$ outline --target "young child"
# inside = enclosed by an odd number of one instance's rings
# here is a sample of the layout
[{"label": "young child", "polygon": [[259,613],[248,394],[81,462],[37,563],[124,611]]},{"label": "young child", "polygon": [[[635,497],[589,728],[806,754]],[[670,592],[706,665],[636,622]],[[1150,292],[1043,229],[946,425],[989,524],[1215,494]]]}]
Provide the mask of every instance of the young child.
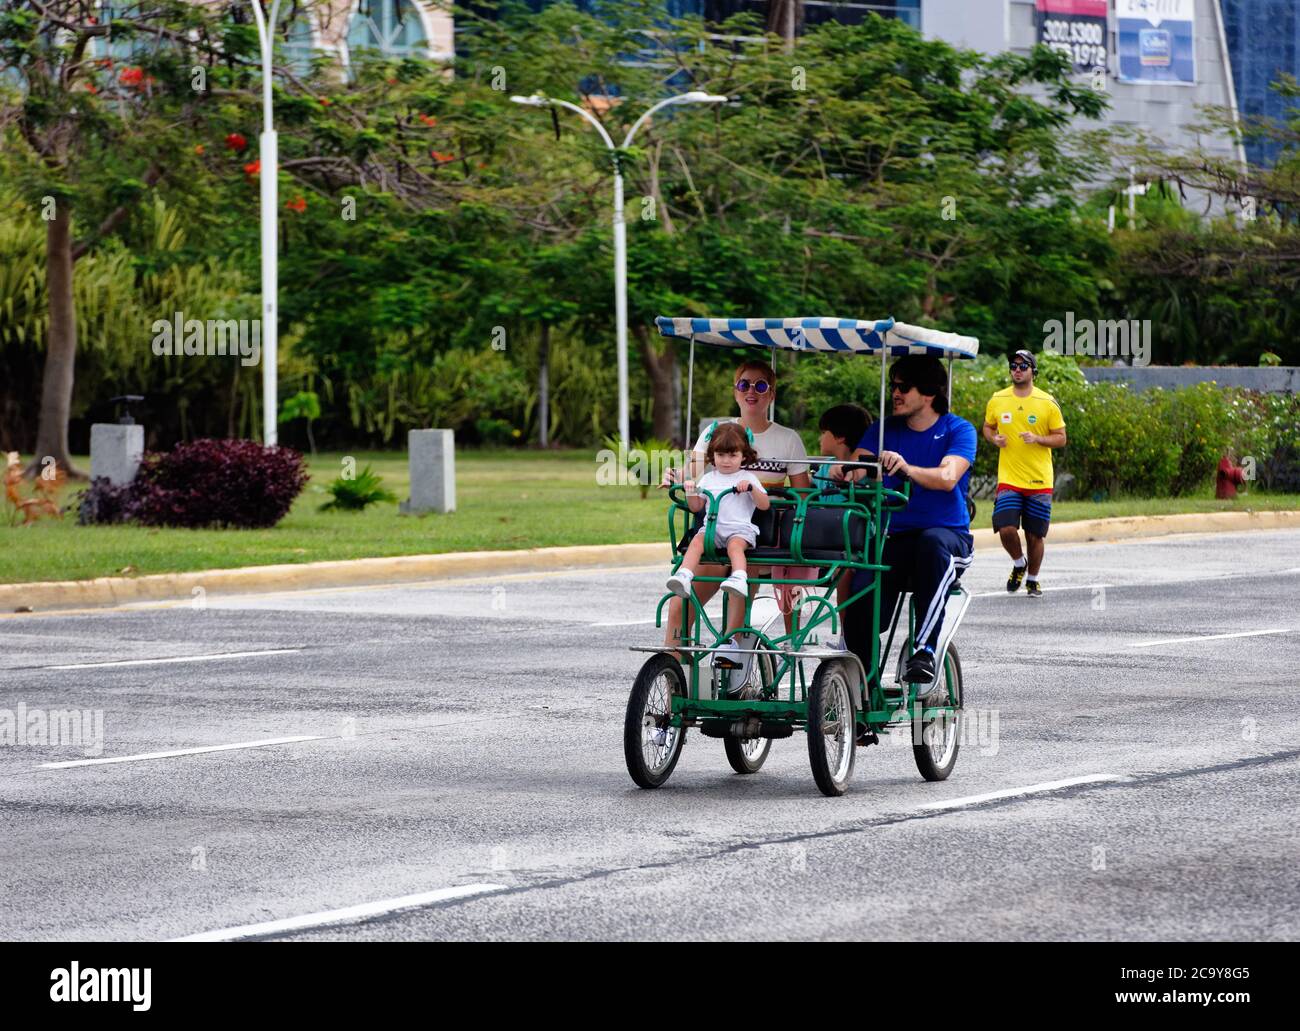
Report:
[{"label": "young child", "polygon": [[[869,416],[865,409],[853,404],[841,404],[833,407],[824,412],[819,421],[820,436],[819,445],[822,454],[845,461],[851,460],[854,451],[869,425]],[[813,486],[824,492],[820,496],[827,501],[844,500],[843,482],[832,478],[829,472],[835,463],[827,462],[819,466],[813,475]]]},{"label": "young child", "polygon": [[[845,461],[850,460],[869,423],[868,413],[861,407],[851,404],[841,404],[833,407],[824,412],[819,421],[820,436],[819,446],[821,454]],[[826,461],[813,473],[813,485],[822,492],[817,498],[824,501],[846,501],[843,481],[831,478],[830,471],[834,463]],[[842,608],[852,594],[851,584],[853,576],[852,571],[845,571],[837,584],[837,603]],[[827,645],[843,650],[842,641],[830,640]]]},{"label": "young child", "polygon": [[[706,458],[713,468],[696,483],[686,480],[687,502],[693,513],[706,509],[707,498],[696,492],[707,489],[716,499],[725,489],[734,488],[734,492],[721,498],[715,530],[715,546],[726,551],[732,572],[720,586],[744,600],[749,594],[746,553],[756,542],[757,528],[751,519],[755,509],[766,510],[771,506],[769,497],[755,473],[742,470],[742,466],[756,462],[757,456],[741,424],[719,423],[708,444]],[[667,580],[667,588],[682,598],[690,597],[692,580],[702,560],[705,534],[701,530],[691,541],[678,572]]]}]

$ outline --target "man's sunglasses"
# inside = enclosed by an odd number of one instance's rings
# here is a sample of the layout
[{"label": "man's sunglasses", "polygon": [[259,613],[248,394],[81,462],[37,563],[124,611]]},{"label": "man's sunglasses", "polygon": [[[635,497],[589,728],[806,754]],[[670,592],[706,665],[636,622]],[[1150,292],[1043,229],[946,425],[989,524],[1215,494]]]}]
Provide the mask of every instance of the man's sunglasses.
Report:
[{"label": "man's sunglasses", "polygon": [[1031,365],[1025,362],[1013,362],[1009,364],[1009,368],[1012,370],[1026,371],[1031,369]]},{"label": "man's sunglasses", "polygon": [[761,395],[767,393],[770,388],[770,384],[764,380],[758,380],[752,381],[742,378],[736,382],[735,387],[738,392],[746,393],[752,388],[756,393]]},{"label": "man's sunglasses", "polygon": [[914,384],[906,381],[896,380],[892,380],[890,384],[891,392],[896,391],[903,394],[907,394],[914,388]]}]

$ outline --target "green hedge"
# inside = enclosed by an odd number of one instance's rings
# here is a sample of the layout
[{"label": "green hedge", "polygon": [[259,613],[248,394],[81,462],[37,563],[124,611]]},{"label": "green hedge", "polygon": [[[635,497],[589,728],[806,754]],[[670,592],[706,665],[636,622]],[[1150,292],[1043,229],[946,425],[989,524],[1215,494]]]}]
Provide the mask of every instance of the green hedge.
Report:
[{"label": "green hedge", "polygon": [[[1063,410],[1069,446],[1054,453],[1056,472],[1073,474],[1078,495],[1174,496],[1210,491],[1218,460],[1227,451],[1254,458],[1259,478],[1267,485],[1269,470],[1285,456],[1300,422],[1300,402],[1294,397],[1262,394],[1207,383],[1175,390],[1136,391],[1124,384],[1088,383],[1075,359],[1043,353],[1039,358],[1038,385],[1055,397]],[[878,400],[879,368],[875,361],[849,358],[842,361],[806,361],[797,368],[794,386],[807,431],[815,428],[819,413],[832,404],[853,401],[874,411]],[[1010,384],[1004,359],[984,355],[973,362],[955,362],[952,410],[980,427],[989,396]],[[980,438],[973,476],[994,478],[997,470],[997,449]],[[811,445],[816,432],[806,432]]]}]

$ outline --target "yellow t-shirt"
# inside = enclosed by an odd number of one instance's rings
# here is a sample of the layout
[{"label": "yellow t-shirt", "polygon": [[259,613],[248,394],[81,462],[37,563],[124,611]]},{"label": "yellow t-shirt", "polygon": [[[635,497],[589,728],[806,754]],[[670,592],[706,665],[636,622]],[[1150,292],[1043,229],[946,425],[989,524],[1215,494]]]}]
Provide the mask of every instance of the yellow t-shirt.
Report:
[{"label": "yellow t-shirt", "polygon": [[993,394],[986,407],[985,422],[1007,438],[1007,446],[999,450],[998,482],[1028,490],[1045,490],[1053,488],[1053,469],[1051,449],[1042,445],[1023,442],[1019,434],[1026,431],[1042,435],[1061,429],[1065,425],[1059,406],[1051,395],[1035,386],[1027,397],[1017,397],[1012,386]]}]

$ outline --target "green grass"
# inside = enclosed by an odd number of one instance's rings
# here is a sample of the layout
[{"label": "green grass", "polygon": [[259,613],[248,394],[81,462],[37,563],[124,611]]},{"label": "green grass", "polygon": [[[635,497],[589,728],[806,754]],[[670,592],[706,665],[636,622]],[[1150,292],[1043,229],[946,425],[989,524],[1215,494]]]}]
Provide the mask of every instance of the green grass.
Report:
[{"label": "green grass", "polygon": [[[321,455],[310,461],[312,480],[289,514],[277,527],[266,530],[180,530],[117,526],[81,527],[72,516],[23,527],[0,527],[5,544],[0,553],[0,583],[93,578],[127,573],[142,574],[397,555],[666,540],[665,495],[653,490],[645,501],[636,487],[597,487],[593,452],[463,452],[457,456],[457,512],[447,515],[399,516],[395,504],[379,504],[364,512],[318,512],[318,507],[329,498],[324,486],[341,472],[342,454]],[[1300,508],[1300,495],[1251,495],[1227,503],[1208,498],[1126,499],[1104,502],[1058,502],[1054,507],[1054,521],[1149,514]],[[400,499],[409,495],[405,453],[355,452],[358,470],[368,462]],[[987,525],[992,503],[980,500],[976,525]]]}]

